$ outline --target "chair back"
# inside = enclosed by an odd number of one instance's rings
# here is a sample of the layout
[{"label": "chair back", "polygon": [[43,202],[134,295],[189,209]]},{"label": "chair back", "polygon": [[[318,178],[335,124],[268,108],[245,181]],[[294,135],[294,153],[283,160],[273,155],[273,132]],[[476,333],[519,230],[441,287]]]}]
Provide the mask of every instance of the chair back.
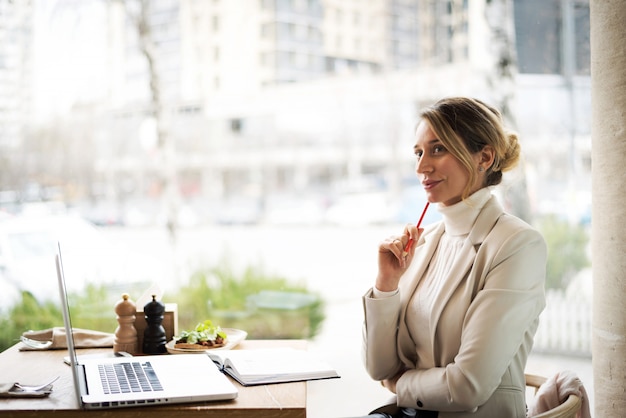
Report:
[{"label": "chair back", "polygon": [[[528,418],[576,418],[577,413],[580,411],[582,405],[582,401],[580,397],[572,394],[570,394],[566,400],[559,405],[548,411],[533,416]],[[535,395],[541,385],[546,382],[547,378],[537,375],[527,374],[525,375],[526,381],[526,386],[534,389]]]}]

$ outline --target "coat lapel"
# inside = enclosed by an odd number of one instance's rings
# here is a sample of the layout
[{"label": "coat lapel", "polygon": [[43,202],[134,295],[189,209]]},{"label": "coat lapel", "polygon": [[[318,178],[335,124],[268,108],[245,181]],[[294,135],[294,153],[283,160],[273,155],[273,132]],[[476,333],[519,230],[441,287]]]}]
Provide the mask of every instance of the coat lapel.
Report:
[{"label": "coat lapel", "polygon": [[437,325],[444,309],[447,305],[450,299],[472,267],[476,257],[477,250],[491,230],[504,210],[493,195],[485,205],[479,214],[469,234],[457,259],[452,266],[447,280],[436,300],[434,306],[434,310],[430,318],[431,340],[435,345],[436,337]]}]

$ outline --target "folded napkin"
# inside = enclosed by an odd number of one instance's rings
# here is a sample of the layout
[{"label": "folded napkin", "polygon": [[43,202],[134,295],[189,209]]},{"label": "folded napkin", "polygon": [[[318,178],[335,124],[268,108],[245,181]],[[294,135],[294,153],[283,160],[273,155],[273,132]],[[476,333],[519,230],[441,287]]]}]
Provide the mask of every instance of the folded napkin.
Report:
[{"label": "folded napkin", "polygon": [[[82,329],[78,328],[73,328],[74,341],[76,348],[113,347],[115,337],[113,333],[107,333],[99,331]],[[62,349],[67,348],[66,335],[64,327],[56,327],[37,331],[28,331],[21,334],[27,338],[44,342],[47,341],[52,341],[51,346],[45,349]],[[37,351],[42,349],[31,348],[23,344],[19,349],[22,351]]]},{"label": "folded napkin", "polygon": [[34,391],[23,390],[17,386],[13,383],[0,383],[0,398],[34,398],[45,397],[49,395],[52,391],[52,384],[51,384],[40,390]]},{"label": "folded napkin", "polygon": [[577,418],[591,418],[588,397],[582,382],[574,372],[565,370],[557,373],[545,381],[539,388],[533,402],[529,405],[528,416],[532,417],[555,408],[562,403],[572,394],[581,398],[581,408],[576,415]]}]

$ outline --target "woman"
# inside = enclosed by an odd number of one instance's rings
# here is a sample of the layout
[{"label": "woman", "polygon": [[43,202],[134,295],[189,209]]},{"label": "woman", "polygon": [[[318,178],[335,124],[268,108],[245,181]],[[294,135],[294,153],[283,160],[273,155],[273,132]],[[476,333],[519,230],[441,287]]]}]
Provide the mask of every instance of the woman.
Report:
[{"label": "woman", "polygon": [[[416,171],[431,204],[437,204],[443,220],[423,230],[409,224],[400,235],[389,238],[379,245],[378,272],[374,286],[364,297],[364,361],[368,373],[396,395],[396,416],[438,417],[507,418],[526,416],[524,371],[540,315],[545,305],[544,284],[547,252],[544,240],[538,232],[518,218],[506,213],[490,191],[490,186],[500,184],[503,172],[513,168],[519,159],[520,150],[516,135],[505,131],[498,111],[478,100],[460,97],[444,99],[423,111],[416,132]],[[409,239],[414,243],[405,251]]]}]

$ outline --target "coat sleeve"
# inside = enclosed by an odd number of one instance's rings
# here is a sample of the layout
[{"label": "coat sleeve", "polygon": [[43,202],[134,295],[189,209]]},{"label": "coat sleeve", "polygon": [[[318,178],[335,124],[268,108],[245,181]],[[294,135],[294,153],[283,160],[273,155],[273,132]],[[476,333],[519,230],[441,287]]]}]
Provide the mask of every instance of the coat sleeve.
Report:
[{"label": "coat sleeve", "polygon": [[452,362],[441,367],[409,370],[397,382],[398,405],[440,411],[473,411],[488,400],[501,383],[507,369],[518,356],[519,350],[530,350],[539,315],[545,306],[544,284],[547,252],[544,240],[538,232],[529,228],[517,228],[498,243],[499,247],[490,260],[480,260],[486,265],[473,268],[483,268],[484,285],[471,302],[463,320],[460,348]]},{"label": "coat sleeve", "polygon": [[391,296],[382,298],[373,298],[371,288],[363,297],[364,315],[362,357],[367,371],[374,380],[381,380],[394,376],[402,365],[397,354],[397,330],[401,304],[399,292]]}]

